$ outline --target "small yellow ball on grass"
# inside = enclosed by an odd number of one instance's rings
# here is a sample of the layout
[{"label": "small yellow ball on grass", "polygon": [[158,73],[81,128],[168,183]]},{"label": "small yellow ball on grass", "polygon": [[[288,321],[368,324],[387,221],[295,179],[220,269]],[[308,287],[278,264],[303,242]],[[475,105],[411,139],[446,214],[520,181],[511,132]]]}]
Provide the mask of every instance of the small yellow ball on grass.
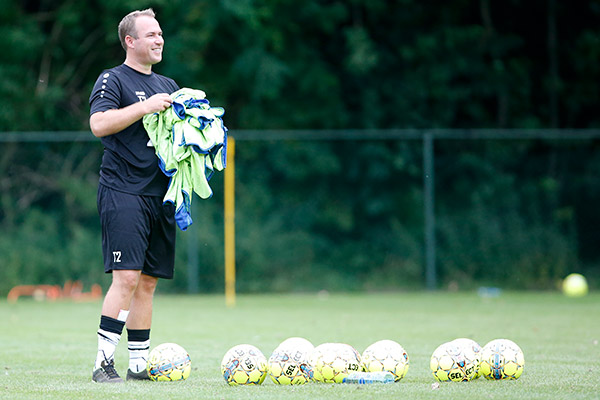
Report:
[{"label": "small yellow ball on grass", "polygon": [[564,278],[562,286],[562,290],[565,295],[569,297],[580,297],[585,296],[588,292],[588,286],[586,278],[582,275],[577,273],[573,273]]}]

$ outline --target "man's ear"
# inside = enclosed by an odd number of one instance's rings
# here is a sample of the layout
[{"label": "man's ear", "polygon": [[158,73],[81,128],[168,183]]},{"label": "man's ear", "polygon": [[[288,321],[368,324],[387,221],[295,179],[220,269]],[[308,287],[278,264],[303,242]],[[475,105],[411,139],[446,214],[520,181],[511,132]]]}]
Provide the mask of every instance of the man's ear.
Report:
[{"label": "man's ear", "polygon": [[134,38],[130,35],[126,35],[125,39],[125,43],[128,48],[134,48],[134,42],[135,38]]}]

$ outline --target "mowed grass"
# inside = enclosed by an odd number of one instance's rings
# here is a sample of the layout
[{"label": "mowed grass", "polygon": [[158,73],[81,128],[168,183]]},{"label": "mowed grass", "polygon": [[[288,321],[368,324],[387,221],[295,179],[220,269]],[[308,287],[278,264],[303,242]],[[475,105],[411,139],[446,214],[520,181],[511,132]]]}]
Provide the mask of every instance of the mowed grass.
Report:
[{"label": "mowed grass", "polygon": [[[600,399],[600,295],[592,294],[582,298],[567,298],[558,293],[503,293],[497,298],[481,298],[475,293],[418,293],[264,295],[238,296],[236,307],[226,308],[223,296],[156,296],[151,346],[166,342],[177,342],[191,354],[193,370],[189,379],[179,382],[129,382],[119,385],[99,385],[91,382],[91,371],[97,344],[96,333],[101,302],[77,303],[69,301],[41,302],[23,298],[13,305],[0,300],[0,399],[337,399]],[[306,337],[315,345],[326,342],[343,342],[353,345],[360,353],[370,344],[381,339],[391,339],[400,343],[409,354],[410,366],[407,376],[398,383],[386,385],[307,384],[302,386],[277,386],[268,377],[261,387],[229,387],[220,374],[220,361],[227,350],[236,344],[249,343],[261,349],[267,358],[281,341],[292,336]],[[443,383],[433,390],[434,379],[429,370],[429,358],[438,344],[458,337],[469,337],[484,345],[494,338],[510,338],[524,350],[526,363],[523,375],[517,381],[488,381],[484,379],[460,383]],[[124,377],[128,358],[125,334],[116,354],[117,369]]]}]

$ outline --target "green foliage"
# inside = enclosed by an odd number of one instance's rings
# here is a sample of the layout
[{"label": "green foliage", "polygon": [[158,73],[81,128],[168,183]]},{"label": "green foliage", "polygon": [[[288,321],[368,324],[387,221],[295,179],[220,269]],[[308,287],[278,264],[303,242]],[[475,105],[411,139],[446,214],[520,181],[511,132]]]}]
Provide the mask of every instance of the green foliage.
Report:
[{"label": "green foliage", "polygon": [[10,288],[19,284],[63,284],[68,280],[82,280],[86,285],[101,282],[102,270],[100,229],[96,208],[97,168],[99,161],[99,147],[95,145],[72,145],[68,148],[47,144],[31,145],[19,150],[16,144],[7,144],[0,160],[5,175],[1,182],[2,187],[0,220],[2,224],[0,235],[0,246],[3,256],[3,267],[0,271],[0,293],[6,294]]},{"label": "green foliage", "polygon": [[[564,127],[584,128],[598,125],[592,108],[597,99],[592,89],[600,71],[593,67],[598,50],[598,33],[593,17],[598,11],[593,1],[558,6],[556,14],[549,7],[536,8],[525,1],[496,4],[456,0],[429,8],[413,0],[391,2],[371,1],[297,3],[293,1],[151,1],[125,0],[88,3],[69,0],[54,2],[20,2],[5,0],[1,32],[7,45],[0,57],[0,95],[11,100],[0,111],[0,130],[32,130],[87,129],[88,92],[102,69],[122,63],[124,55],[117,37],[116,27],[123,15],[134,9],[154,7],[166,37],[165,58],[156,71],[172,76],[183,86],[205,89],[213,103],[226,107],[231,128],[280,128],[505,127],[550,127],[548,97],[557,97]],[[530,23],[531,10],[556,22],[559,33],[554,51],[561,67],[558,78],[548,68],[549,33]]]},{"label": "green foliage", "polygon": [[[423,286],[424,245],[421,141],[238,141],[236,155],[236,249],[237,289],[241,292],[298,292],[322,290],[393,290]],[[586,142],[539,143],[535,141],[508,141],[436,140],[436,167],[437,267],[439,284],[471,288],[481,285],[528,289],[552,289],[569,271],[586,273],[593,288],[598,277],[594,272],[598,257],[595,225],[600,215],[593,202],[598,158],[593,146]],[[42,283],[61,284],[66,280],[82,280],[87,286],[97,282],[106,287],[110,279],[102,273],[99,221],[96,208],[97,170],[102,149],[94,142],[82,144],[7,144],[0,163],[7,176],[1,180],[0,245],[6,267],[0,270],[0,293],[6,293],[13,285]],[[164,292],[183,292],[190,286],[188,266],[196,262],[200,274],[195,283],[201,292],[221,292],[224,280],[223,211],[223,174],[218,174],[210,181],[215,195],[209,201],[193,197],[193,224],[188,231],[178,233],[175,280],[160,284]]]},{"label": "green foliage", "polygon": [[62,285],[67,281],[79,280],[83,282],[87,292],[92,283],[102,283],[103,271],[101,253],[101,239],[97,229],[93,230],[77,224],[67,231],[59,219],[54,215],[37,210],[33,210],[25,215],[25,219],[20,223],[18,228],[3,231],[0,235],[0,249],[3,255],[3,267],[0,271],[0,293],[6,294],[12,287],[21,284],[41,284]]},{"label": "green foliage", "polygon": [[[154,70],[174,78],[180,86],[204,89],[213,105],[226,108],[225,121],[232,133],[240,129],[532,128],[552,126],[557,120],[562,128],[598,127],[597,117],[600,39],[596,21],[599,10],[595,1],[555,5],[557,10],[527,2],[450,1],[434,6],[411,0],[389,2],[372,0],[297,2],[289,0],[201,1],[163,0],[55,1],[22,2],[3,0],[0,31],[6,42],[0,57],[0,94],[5,101],[0,109],[0,131],[47,131],[88,129],[88,95],[101,71],[123,62],[124,54],[117,36],[117,24],[129,10],[154,7],[166,41],[164,59]],[[312,142],[240,142],[237,187],[238,288],[243,291],[297,291],[330,288],[353,290],[421,286],[423,271],[422,150],[419,141],[318,141]],[[518,288],[551,288],[566,271],[580,270],[593,276],[600,261],[596,236],[600,213],[595,206],[600,192],[596,174],[600,164],[596,141],[572,143],[436,141],[436,196],[439,250],[437,262],[442,285],[459,279],[462,285],[494,284]],[[16,283],[61,283],[64,278],[103,282],[95,196],[101,151],[100,145],[6,143],[0,156],[0,243],[7,268],[0,269],[0,294]],[[176,279],[164,285],[164,291],[181,291],[187,288],[185,267],[192,247],[201,248],[199,288],[205,292],[222,290],[222,187],[219,175],[213,179],[216,197],[205,203],[196,198],[195,227],[179,238]],[[533,14],[556,23],[558,35],[554,44],[548,31],[530,22]],[[548,67],[550,54],[558,60],[558,76]]]},{"label": "green foliage", "polygon": [[510,210],[503,212],[495,211],[476,203],[469,212],[442,219],[439,224],[440,250],[439,258],[443,266],[442,275],[443,283],[464,288],[471,288],[480,284],[523,289],[552,289],[577,263],[576,247],[568,237],[551,223],[541,221],[526,224],[522,217]]},{"label": "green foliage", "polygon": [[[414,266],[420,262],[420,240],[412,235],[420,231],[421,218],[415,218],[412,210],[420,208],[420,196],[412,194],[409,186],[420,178],[411,174],[412,164],[395,161],[412,157],[411,152],[419,148],[418,143],[390,143],[386,146],[353,142],[285,143],[274,144],[255,142],[240,144],[238,154],[238,181],[237,192],[238,206],[237,219],[239,278],[239,290],[317,290],[323,288],[354,289],[398,287],[420,284],[420,271]],[[271,155],[272,164],[267,168],[260,155]],[[273,281],[262,281],[256,276],[273,277]],[[405,208],[399,208],[394,199],[405,203]],[[405,176],[409,179],[406,184],[399,184]],[[405,190],[408,196],[398,193]],[[380,273],[389,274],[384,279]]]}]

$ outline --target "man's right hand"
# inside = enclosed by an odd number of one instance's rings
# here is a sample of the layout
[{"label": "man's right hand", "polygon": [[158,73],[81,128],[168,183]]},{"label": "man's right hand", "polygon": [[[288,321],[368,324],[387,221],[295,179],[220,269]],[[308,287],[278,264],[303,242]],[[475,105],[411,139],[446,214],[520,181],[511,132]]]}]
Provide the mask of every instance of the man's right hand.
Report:
[{"label": "man's right hand", "polygon": [[163,111],[171,106],[172,100],[168,93],[157,93],[146,100],[142,103],[146,106],[147,111],[146,114]]}]

